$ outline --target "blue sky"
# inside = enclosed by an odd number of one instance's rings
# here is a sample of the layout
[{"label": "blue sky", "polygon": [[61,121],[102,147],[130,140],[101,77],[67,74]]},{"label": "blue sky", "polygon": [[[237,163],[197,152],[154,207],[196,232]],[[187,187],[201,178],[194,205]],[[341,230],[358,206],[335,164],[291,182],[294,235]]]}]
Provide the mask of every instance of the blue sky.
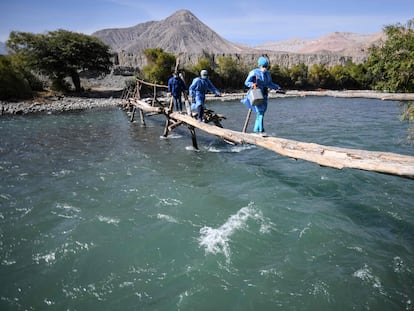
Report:
[{"label": "blue sky", "polygon": [[338,2],[330,0],[243,1],[211,0],[207,1],[187,0],[175,1],[167,0],[163,1],[121,0],[0,0],[0,41],[6,41],[11,30],[39,33],[59,29],[64,29],[89,34],[99,29],[129,27],[144,22],[164,19],[180,9],[188,9],[204,23],[227,40],[237,43],[243,43],[251,46],[267,42],[274,42],[294,38],[314,38],[336,31],[361,33],[365,34],[379,32],[386,25],[400,23],[404,24],[410,19],[414,18],[414,0],[351,0]]}]

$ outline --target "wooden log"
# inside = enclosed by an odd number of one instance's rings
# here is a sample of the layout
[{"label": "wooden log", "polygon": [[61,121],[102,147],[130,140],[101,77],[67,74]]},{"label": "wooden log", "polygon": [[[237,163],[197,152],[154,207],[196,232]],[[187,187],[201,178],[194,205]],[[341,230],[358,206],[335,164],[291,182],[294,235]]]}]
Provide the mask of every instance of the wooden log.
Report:
[{"label": "wooden log", "polygon": [[146,111],[156,112],[165,114],[167,117],[177,121],[181,121],[189,126],[193,141],[193,146],[198,149],[195,134],[195,128],[199,129],[228,141],[239,144],[253,144],[267,149],[282,155],[296,159],[300,159],[316,163],[322,166],[330,167],[338,169],[349,168],[371,171],[414,179],[414,156],[404,155],[386,152],[360,150],[328,146],[273,137],[263,137],[256,134],[239,132],[200,122],[188,115],[182,114],[175,112],[171,113],[168,109],[160,107],[151,107],[141,100],[137,100],[132,103],[137,107]]},{"label": "wooden log", "polygon": [[164,109],[165,108],[161,107],[152,106],[146,103],[145,101],[137,99],[131,99],[130,101],[131,105],[135,106],[135,107],[144,110],[142,111],[150,112],[158,114],[162,114],[164,113]]},{"label": "wooden log", "polygon": [[407,178],[414,179],[414,156],[403,155],[386,152],[360,150],[328,146],[273,137],[263,137],[259,135],[250,133],[243,133],[231,130],[225,129],[199,122],[195,119],[189,116],[172,113],[170,117],[184,122],[196,128],[198,128],[208,133],[238,144],[253,144],[267,149],[282,155],[296,159],[300,159],[316,163],[322,166],[330,167],[338,169],[349,168],[371,171],[399,176]]}]

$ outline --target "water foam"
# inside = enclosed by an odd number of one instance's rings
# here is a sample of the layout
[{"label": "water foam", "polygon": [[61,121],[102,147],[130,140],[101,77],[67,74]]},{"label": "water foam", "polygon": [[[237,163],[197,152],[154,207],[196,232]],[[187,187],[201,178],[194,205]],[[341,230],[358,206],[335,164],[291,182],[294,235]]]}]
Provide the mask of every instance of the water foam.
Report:
[{"label": "water foam", "polygon": [[[249,218],[263,222],[263,217],[262,213],[254,208],[251,202],[247,207],[243,207],[235,214],[230,216],[225,223],[218,228],[214,228],[206,226],[200,229],[199,246],[204,247],[206,253],[216,254],[220,253],[225,254],[226,262],[230,264],[230,248],[229,244],[231,236],[237,231],[246,228]],[[262,229],[264,226],[262,222],[260,231],[263,233],[267,231]]]},{"label": "water foam", "polygon": [[102,222],[109,224],[111,224],[118,225],[120,221],[118,218],[107,217],[105,216],[99,215],[98,218],[99,221]]},{"label": "water foam", "polygon": [[167,215],[158,213],[157,216],[158,219],[166,220],[168,222],[174,223],[178,223],[178,222],[174,217]]},{"label": "water foam", "polygon": [[51,213],[58,216],[58,217],[67,218],[76,218],[81,211],[81,209],[70,205],[65,203],[57,203],[56,206],[56,210],[58,210],[59,211],[52,210]]},{"label": "water foam", "polygon": [[215,153],[240,153],[240,152],[254,148],[256,148],[256,146],[248,145],[235,145],[237,146],[232,146],[230,149],[225,146],[223,147],[209,146],[206,148],[208,152]]},{"label": "water foam", "polygon": [[382,295],[386,295],[386,294],[382,286],[380,279],[376,276],[373,273],[371,269],[368,265],[365,264],[364,267],[358,270],[353,273],[353,276],[359,278],[363,281],[370,285],[374,288],[378,290]]}]

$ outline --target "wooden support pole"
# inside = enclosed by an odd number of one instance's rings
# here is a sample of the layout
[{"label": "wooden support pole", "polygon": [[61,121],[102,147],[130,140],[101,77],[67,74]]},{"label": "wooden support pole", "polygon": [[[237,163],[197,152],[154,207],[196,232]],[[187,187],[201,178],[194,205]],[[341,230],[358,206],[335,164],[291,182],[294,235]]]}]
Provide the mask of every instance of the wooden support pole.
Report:
[{"label": "wooden support pole", "polygon": [[145,120],[144,113],[142,109],[139,109],[140,114],[141,124],[144,126],[146,126]]},{"label": "wooden support pole", "polygon": [[136,108],[134,105],[131,112],[130,121],[131,122],[135,121],[134,120]]},{"label": "wooden support pole", "polygon": [[172,112],[174,111],[174,98],[172,95],[170,100],[169,107],[169,111]]},{"label": "wooden support pole", "polygon": [[193,147],[197,150],[198,150],[198,146],[197,141],[195,129],[193,126],[189,126],[188,128],[189,128],[191,134]]},{"label": "wooden support pole", "polygon": [[169,130],[169,126],[170,122],[169,118],[167,118],[165,124],[163,136],[166,137],[168,136]]},{"label": "wooden support pole", "polygon": [[175,129],[175,128],[184,124],[184,122],[183,121],[179,121],[171,122],[171,118],[170,120],[170,124],[171,123],[168,127],[169,131],[171,131]]},{"label": "wooden support pole", "polygon": [[184,100],[186,111],[188,115],[191,115],[191,105],[189,101],[188,91],[184,91]]}]

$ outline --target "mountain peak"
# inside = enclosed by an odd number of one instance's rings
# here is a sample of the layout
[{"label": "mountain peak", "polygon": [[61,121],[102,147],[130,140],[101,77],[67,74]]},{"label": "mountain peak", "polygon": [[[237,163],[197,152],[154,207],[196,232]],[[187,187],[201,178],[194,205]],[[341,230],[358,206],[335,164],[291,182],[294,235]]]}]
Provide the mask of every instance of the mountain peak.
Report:
[{"label": "mountain peak", "polygon": [[167,18],[180,18],[184,19],[191,18],[196,18],[196,17],[191,11],[184,9],[180,9],[182,10],[179,10],[174,13],[169,17]]},{"label": "mountain peak", "polygon": [[100,39],[111,47],[114,51],[125,51],[131,53],[139,53],[148,48],[162,48],[164,51],[176,54],[183,53],[199,53],[203,52],[214,53],[240,53],[242,50],[239,46],[224,39],[202,22],[190,11],[183,9],[160,21],[156,21],[139,24],[133,27],[101,30],[92,34]]}]

